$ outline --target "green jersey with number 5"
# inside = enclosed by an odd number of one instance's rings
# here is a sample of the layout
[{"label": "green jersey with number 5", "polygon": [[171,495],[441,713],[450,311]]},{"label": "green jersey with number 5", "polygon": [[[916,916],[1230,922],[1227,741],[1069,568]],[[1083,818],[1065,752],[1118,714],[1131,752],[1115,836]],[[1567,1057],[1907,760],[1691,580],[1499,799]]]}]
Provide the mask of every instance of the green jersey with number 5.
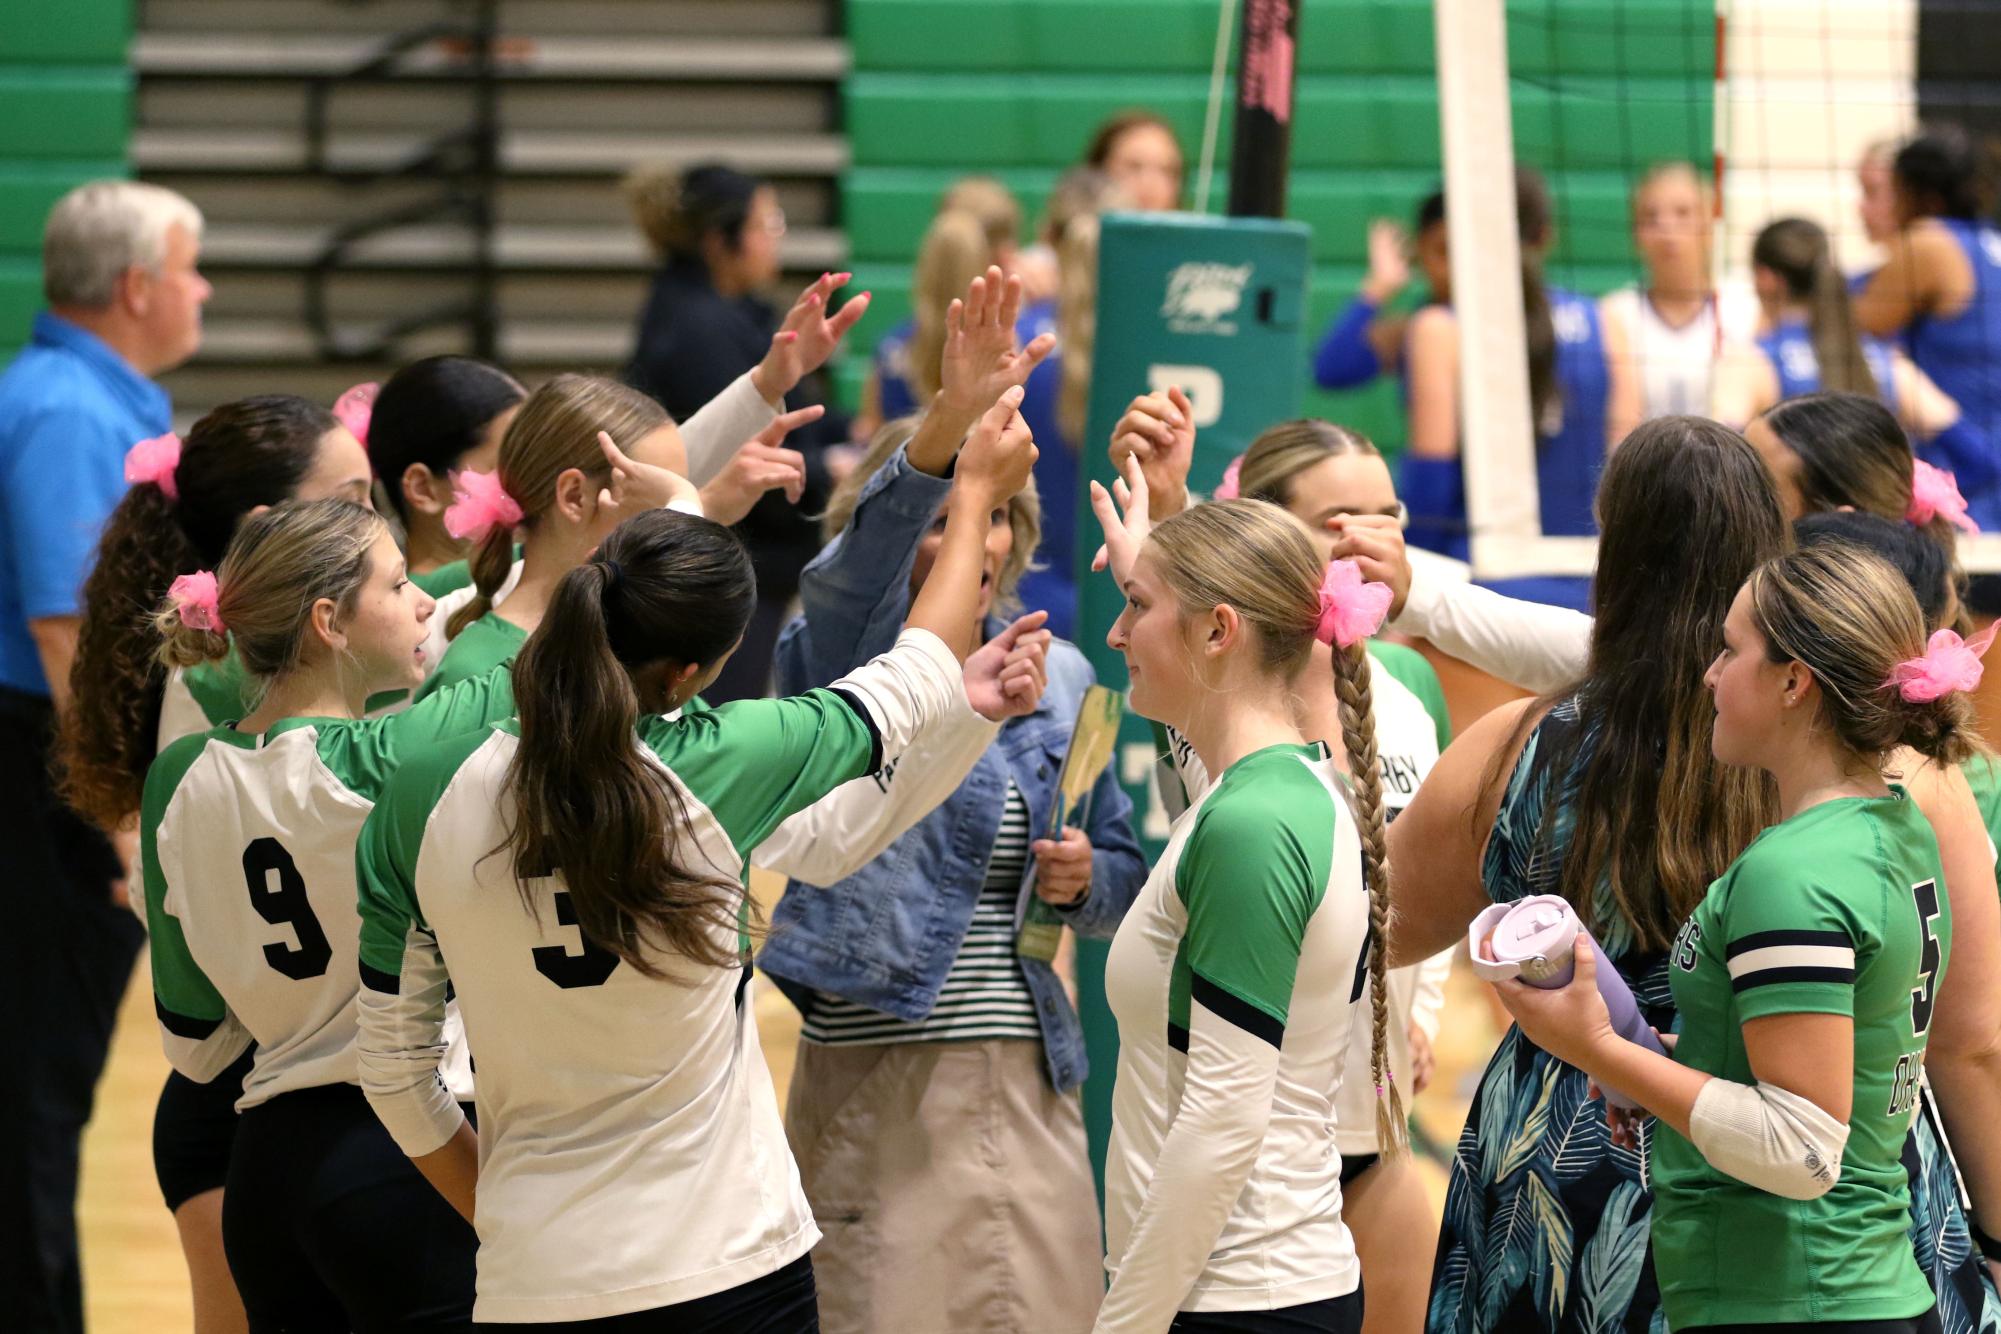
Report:
[{"label": "green jersey with number 5", "polygon": [[1796,1202],[1762,1190],[1715,1170],[1689,1140],[1660,1124],[1653,1138],[1651,1169],[1655,1198],[1652,1236],[1664,1305],[1672,1328],[1728,1323],[1896,1320],[1922,1314],[1934,1301],[1908,1240],[1911,1202],[1901,1155],[1915,1110],[1932,1010],[1950,950],[1950,914],[1935,836],[1916,804],[1895,787],[1888,798],[1843,798],[1816,805],[1766,830],[1709,890],[1677,938],[1671,974],[1681,1033],[1675,1057],[1685,1065],[1733,1082],[1755,1084],[1741,1026],[1764,1017],[1807,1013],[1846,1016],[1853,1021],[1853,1099],[1848,1138],[1835,1184],[1817,1199]]},{"label": "green jersey with number 5", "polygon": [[[255,736],[227,724],[184,737],[161,752],[148,771],[142,810],[142,861],[156,1008],[166,1052],[174,1067],[197,1081],[212,1078],[254,1041],[258,1052],[237,1107],[245,1109],[291,1090],[358,1081],[355,1065],[358,915],[354,848],[365,819],[397,765],[446,737],[507,718],[514,709],[508,670],[504,668],[454,687],[407,711],[376,719],[293,718]],[[462,1054],[445,1069],[460,1084],[464,1063],[454,1015],[452,1049]]]}]

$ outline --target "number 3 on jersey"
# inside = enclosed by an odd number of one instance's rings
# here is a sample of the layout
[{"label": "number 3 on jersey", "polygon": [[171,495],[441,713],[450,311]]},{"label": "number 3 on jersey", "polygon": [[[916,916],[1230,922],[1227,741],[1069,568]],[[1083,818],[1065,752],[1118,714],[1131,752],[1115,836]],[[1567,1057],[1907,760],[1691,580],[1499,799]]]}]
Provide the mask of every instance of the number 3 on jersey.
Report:
[{"label": "number 3 on jersey", "polygon": [[297,941],[296,947],[277,941],[263,946],[263,955],[271,968],[292,980],[307,980],[325,975],[334,952],[311,906],[306,886],[291,854],[273,838],[256,838],[244,851],[242,862],[252,908],[271,925],[291,927]]},{"label": "number 3 on jersey", "polygon": [[1915,986],[1912,990],[1911,1015],[1913,1036],[1922,1036],[1927,1033],[1933,1010],[1937,977],[1942,961],[1942,951],[1935,932],[1935,924],[1941,913],[1937,881],[1927,880],[1911,887],[1923,940],[1921,959]]}]

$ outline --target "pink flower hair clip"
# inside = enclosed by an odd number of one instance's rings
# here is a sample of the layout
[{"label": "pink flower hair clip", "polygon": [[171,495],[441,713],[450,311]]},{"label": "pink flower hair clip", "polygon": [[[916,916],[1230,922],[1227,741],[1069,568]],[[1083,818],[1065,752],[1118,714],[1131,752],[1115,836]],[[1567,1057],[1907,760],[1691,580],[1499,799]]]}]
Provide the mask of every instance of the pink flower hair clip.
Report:
[{"label": "pink flower hair clip", "polygon": [[366,449],[368,442],[373,406],[381,389],[380,382],[363,382],[350,387],[337,398],[331,412],[341,424],[347,428]]},{"label": "pink flower hair clip", "polygon": [[182,439],[170,431],[164,434],[139,441],[130,448],[124,458],[124,478],[130,484],[152,484],[158,487],[170,502],[178,500],[176,474],[182,451]]},{"label": "pink flower hair clip", "polygon": [[465,470],[456,474],[454,480],[455,499],[445,512],[444,525],[451,538],[462,540],[482,540],[496,525],[511,531],[523,518],[523,509],[506,491],[497,474]]},{"label": "pink flower hair clip", "polygon": [[1240,498],[1240,474],[1244,456],[1239,455],[1228,464],[1218,485],[1214,490],[1212,498],[1217,501],[1226,501]]},{"label": "pink flower hair clip", "polygon": [[1394,596],[1392,589],[1386,584],[1365,581],[1359,566],[1353,560],[1338,560],[1328,564],[1319,592],[1319,613],[1315,634],[1321,643],[1347,648],[1361,642],[1376,632],[1384,621]]},{"label": "pink flower hair clip", "polygon": [[1922,526],[1937,517],[1943,517],[1954,526],[1970,533],[1980,532],[1979,525],[1967,513],[1967,503],[1958,488],[1953,475],[1921,460],[1914,460],[1911,498],[1906,514],[1907,521]]},{"label": "pink flower hair clip", "polygon": [[1929,703],[1952,693],[1973,691],[1982,680],[1984,668],[1982,658],[1994,640],[2000,621],[1967,640],[1948,628],[1933,632],[1923,656],[1900,662],[1892,671],[1884,686],[1897,689],[1907,703]]},{"label": "pink flower hair clip", "polygon": [[199,570],[177,577],[169,587],[169,598],[175,606],[182,623],[190,628],[219,634],[225,632],[225,625],[219,611],[219,586],[214,572]]}]

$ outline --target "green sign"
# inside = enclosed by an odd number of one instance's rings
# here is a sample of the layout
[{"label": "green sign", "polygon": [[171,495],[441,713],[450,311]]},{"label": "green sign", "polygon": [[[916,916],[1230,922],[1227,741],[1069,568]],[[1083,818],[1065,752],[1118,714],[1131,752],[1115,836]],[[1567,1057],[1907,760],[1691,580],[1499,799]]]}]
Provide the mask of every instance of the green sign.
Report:
[{"label": "green sign", "polygon": [[[1302,224],[1262,219],[1223,219],[1192,214],[1113,214],[1102,218],[1096,328],[1086,437],[1080,448],[1083,478],[1111,483],[1107,446],[1114,426],[1133,396],[1177,385],[1190,397],[1198,433],[1190,485],[1206,494],[1227,466],[1267,426],[1299,415],[1306,364],[1302,330],[1309,269],[1310,230]],[[1079,989],[1092,1073],[1084,1093],[1094,1164],[1101,1180],[1117,1054],[1115,1025],[1104,1003],[1102,943],[1081,941],[1078,955]],[[1119,690],[1129,685],[1122,657],[1108,648],[1104,638],[1122,608],[1122,595],[1108,575],[1087,568],[1102,538],[1088,503],[1079,503],[1077,641],[1093,662],[1099,682]],[[1126,713],[1113,763],[1134,804],[1136,829],[1150,858],[1160,855],[1171,820],[1152,779],[1157,746],[1148,721]]]}]

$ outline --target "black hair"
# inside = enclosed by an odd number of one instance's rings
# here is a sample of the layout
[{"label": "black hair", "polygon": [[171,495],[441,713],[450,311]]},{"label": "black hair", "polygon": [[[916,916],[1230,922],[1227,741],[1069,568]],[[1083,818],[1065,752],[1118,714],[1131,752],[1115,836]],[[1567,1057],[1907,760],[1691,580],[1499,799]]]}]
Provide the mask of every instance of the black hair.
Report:
[{"label": "black hair", "polygon": [[492,420],[525,400],[528,391],[499,366],[470,357],[443,355],[418,360],[396,372],[383,386],[372,409],[367,446],[372,466],[398,516],[408,523],[409,515],[402,487],[403,474],[412,464],[421,464],[440,477],[453,468],[467,452],[477,447]]},{"label": "black hair", "polygon": [[1955,574],[1945,551],[1925,533],[1905,522],[1896,522],[1874,514],[1858,511],[1831,511],[1806,515],[1793,523],[1797,547],[1808,548],[1832,541],[1867,549],[1882,558],[1902,575],[1916,597],[1929,630],[1944,626]]},{"label": "black hair", "polygon": [[1989,195],[1986,164],[1978,146],[1962,127],[1951,124],[1929,125],[1899,149],[1893,161],[1893,174],[1902,197],[1918,216],[1936,216],[1976,222],[1986,214]]}]

